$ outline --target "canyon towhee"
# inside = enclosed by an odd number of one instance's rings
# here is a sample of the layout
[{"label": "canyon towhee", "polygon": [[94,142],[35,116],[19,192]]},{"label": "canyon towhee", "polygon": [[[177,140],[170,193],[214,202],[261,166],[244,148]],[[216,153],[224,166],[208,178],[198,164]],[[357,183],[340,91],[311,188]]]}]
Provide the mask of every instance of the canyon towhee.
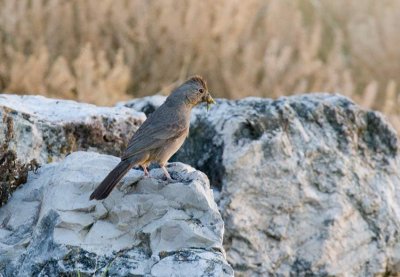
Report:
[{"label": "canyon towhee", "polygon": [[115,186],[128,171],[134,166],[139,165],[143,168],[145,176],[148,176],[147,166],[152,162],[158,163],[163,170],[168,180],[172,180],[165,166],[169,159],[182,145],[189,132],[190,118],[191,111],[193,107],[202,102],[206,102],[208,107],[209,104],[215,103],[208,91],[206,83],[200,76],[194,76],[174,90],[162,105],[146,119],[131,139],[121,158],[121,161],[107,176],[91,195],[90,199],[96,199],[100,200],[106,198]]}]

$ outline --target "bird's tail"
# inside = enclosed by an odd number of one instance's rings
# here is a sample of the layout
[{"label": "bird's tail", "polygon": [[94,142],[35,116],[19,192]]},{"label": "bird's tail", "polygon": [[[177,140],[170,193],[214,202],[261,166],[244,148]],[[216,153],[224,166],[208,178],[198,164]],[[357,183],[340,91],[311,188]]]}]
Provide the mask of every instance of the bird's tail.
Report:
[{"label": "bird's tail", "polygon": [[99,200],[104,199],[110,194],[112,190],[122,178],[135,164],[128,160],[123,160],[113,169],[101,183],[90,196],[90,200],[95,199]]}]

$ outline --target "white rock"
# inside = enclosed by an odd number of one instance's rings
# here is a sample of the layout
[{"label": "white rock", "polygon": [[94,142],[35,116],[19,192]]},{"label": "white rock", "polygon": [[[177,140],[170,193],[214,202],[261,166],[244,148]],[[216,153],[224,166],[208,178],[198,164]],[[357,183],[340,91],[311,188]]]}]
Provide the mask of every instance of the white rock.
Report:
[{"label": "white rock", "polygon": [[[200,250],[193,250],[193,252],[186,252],[182,251],[171,255],[161,260],[154,265],[151,270],[151,275],[159,277],[182,276],[198,277],[205,276],[223,276],[230,275],[232,271],[230,267],[225,263],[221,262],[223,258],[221,253],[198,251]],[[199,271],[193,270],[193,261],[196,265],[205,270]],[[184,275],[188,272],[190,272],[190,275]]]},{"label": "white rock", "polygon": [[153,96],[149,96],[141,98],[138,98],[124,102],[120,102],[115,106],[120,107],[126,107],[134,109],[135,111],[139,111],[143,112],[147,115],[151,113],[160,106],[164,103],[167,97],[162,95],[155,95]]},{"label": "white rock", "polygon": [[[154,276],[161,276],[160,265],[165,265],[165,272],[172,272],[176,269],[180,269],[182,274],[190,276],[204,272],[213,276],[233,276],[233,271],[224,259],[222,244],[224,226],[206,176],[190,167],[179,163],[170,165],[168,169],[176,182],[170,184],[154,177],[143,179],[143,172],[132,169],[123,180],[123,185],[114,189],[110,196],[103,201],[89,201],[89,195],[110,170],[119,162],[119,158],[90,152],[74,152],[60,162],[42,166],[37,173],[31,172],[27,183],[13,194],[8,203],[0,209],[0,245],[5,245],[0,250],[0,274],[10,276],[60,274],[75,274],[77,267],[81,273],[99,274],[108,268],[109,272],[120,277],[129,274],[150,274],[155,270]],[[171,256],[186,256],[185,261],[173,262]],[[159,169],[152,169],[151,176],[158,175]]]},{"label": "white rock", "polygon": [[102,107],[66,100],[49,99],[41,96],[23,96],[0,94],[0,101],[0,173],[3,177],[0,181],[5,181],[5,185],[0,187],[0,206],[7,201],[9,194],[19,186],[26,178],[28,170],[32,167],[53,161],[58,161],[70,153],[79,150],[90,150],[102,153],[117,155],[121,153],[128,141],[137,129],[146,118],[145,114],[123,107]]},{"label": "white rock", "polygon": [[337,95],[321,94],[310,94],[301,96],[283,97],[277,100],[250,98],[234,101],[218,100],[208,113],[203,106],[194,110],[189,137],[174,159],[189,164],[207,173],[214,188],[220,188],[219,205],[225,223],[226,233],[224,243],[228,260],[235,270],[235,276],[382,276],[400,273],[400,166],[398,137],[385,118],[379,113],[362,109],[346,98]]},{"label": "white rock", "polygon": [[[41,164],[51,160],[56,161],[61,159],[72,150],[87,149],[94,149],[100,152],[105,152],[113,144],[126,142],[146,118],[143,113],[122,107],[99,107],[94,105],[67,100],[50,99],[40,96],[24,96],[0,94],[0,112],[3,118],[2,126],[0,134],[0,141],[6,141],[6,136],[9,135],[13,137],[8,143],[8,149],[13,150],[17,153],[18,159],[25,163],[35,158]],[[5,123],[9,117],[12,122],[13,130],[8,130]],[[113,141],[107,143],[107,140]]]}]

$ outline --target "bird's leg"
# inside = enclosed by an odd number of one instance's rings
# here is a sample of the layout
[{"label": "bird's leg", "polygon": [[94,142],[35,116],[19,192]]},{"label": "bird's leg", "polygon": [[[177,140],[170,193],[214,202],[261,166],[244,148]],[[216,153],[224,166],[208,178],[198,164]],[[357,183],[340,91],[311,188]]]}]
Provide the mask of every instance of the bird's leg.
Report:
[{"label": "bird's leg", "polygon": [[173,180],[165,167],[165,165],[160,165],[167,179],[167,181],[173,181]]},{"label": "bird's leg", "polygon": [[141,165],[142,168],[144,172],[144,176],[147,177],[149,177],[149,173],[147,169],[146,165]]}]

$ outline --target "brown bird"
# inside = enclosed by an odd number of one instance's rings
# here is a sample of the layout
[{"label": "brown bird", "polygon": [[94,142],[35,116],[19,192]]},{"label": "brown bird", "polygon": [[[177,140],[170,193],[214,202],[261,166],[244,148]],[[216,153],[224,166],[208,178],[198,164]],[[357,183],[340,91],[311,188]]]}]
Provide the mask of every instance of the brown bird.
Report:
[{"label": "brown bird", "polygon": [[171,177],[165,167],[166,163],[170,158],[182,145],[189,132],[190,116],[192,108],[202,102],[207,102],[207,109],[211,103],[215,103],[208,90],[206,82],[200,76],[194,76],[175,89],[161,106],[148,117],[133,136],[122,156],[121,161],[107,176],[91,195],[90,200],[95,199],[100,200],[106,198],[121,179],[133,166],[139,165],[143,168],[145,176],[148,176],[147,166],[154,161],[159,164],[164,172],[167,180],[172,181]]}]

